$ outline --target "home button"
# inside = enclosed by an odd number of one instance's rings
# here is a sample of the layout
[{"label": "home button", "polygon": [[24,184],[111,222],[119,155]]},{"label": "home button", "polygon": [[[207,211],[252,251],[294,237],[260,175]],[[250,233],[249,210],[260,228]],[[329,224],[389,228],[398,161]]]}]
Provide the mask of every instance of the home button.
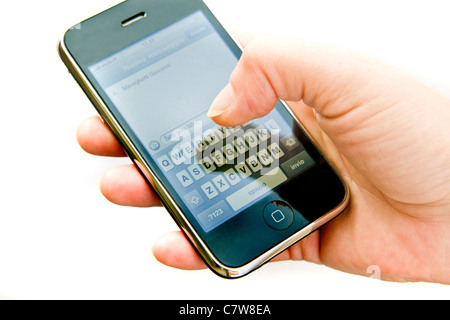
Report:
[{"label": "home button", "polygon": [[279,230],[285,229],[289,227],[293,222],[294,218],[294,214],[292,208],[286,203],[282,201],[273,201],[268,203],[265,207],[263,211],[264,220],[271,228]]}]

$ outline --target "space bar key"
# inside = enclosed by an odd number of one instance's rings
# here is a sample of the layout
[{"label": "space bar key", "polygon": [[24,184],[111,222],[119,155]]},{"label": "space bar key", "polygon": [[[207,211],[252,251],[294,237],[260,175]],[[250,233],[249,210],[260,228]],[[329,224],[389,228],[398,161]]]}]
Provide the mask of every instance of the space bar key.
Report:
[{"label": "space bar key", "polygon": [[227,197],[226,199],[235,212],[268,192],[282,183],[288,179],[283,172],[279,168],[275,168],[263,176],[252,182],[246,186]]}]

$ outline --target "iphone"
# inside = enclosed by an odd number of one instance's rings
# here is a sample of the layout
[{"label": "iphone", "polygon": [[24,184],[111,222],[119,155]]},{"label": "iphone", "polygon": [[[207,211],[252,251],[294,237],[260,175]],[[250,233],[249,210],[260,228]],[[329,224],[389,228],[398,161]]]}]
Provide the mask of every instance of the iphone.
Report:
[{"label": "iphone", "polygon": [[266,116],[233,128],[216,125],[207,115],[209,107],[216,96],[229,81],[230,75],[239,60],[242,50],[201,0],[128,0],[76,25],[68,30],[60,42],[59,51],[62,60],[147,181],[151,185],[170,214],[211,270],[222,277],[235,278],[246,275],[341,213],[348,203],[348,188],[310,138],[305,129],[283,101],[279,101],[273,111]]}]

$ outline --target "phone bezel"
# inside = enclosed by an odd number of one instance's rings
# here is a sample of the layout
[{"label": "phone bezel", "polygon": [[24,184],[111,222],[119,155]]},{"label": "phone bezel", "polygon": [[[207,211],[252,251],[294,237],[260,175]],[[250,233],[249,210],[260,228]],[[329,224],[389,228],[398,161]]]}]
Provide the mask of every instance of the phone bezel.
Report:
[{"label": "phone bezel", "polygon": [[[342,200],[334,205],[332,209],[323,214],[304,228],[274,246],[259,256],[239,266],[230,266],[222,263],[210,249],[203,239],[203,235],[199,234],[198,229],[184,214],[185,209],[173,195],[173,190],[160,179],[157,167],[149,162],[142,145],[132,142],[137,140],[124,128],[119,115],[108,106],[111,102],[98,92],[96,81],[86,73],[86,67],[96,59],[75,59],[66,44],[66,34],[59,46],[60,55],[68,68],[94,105],[101,116],[117,137],[129,156],[149,183],[154,187],[162,202],[177,223],[197,249],[209,267],[217,274],[229,278],[240,277],[255,269],[336,216],[346,207],[349,198],[348,187],[336,173],[344,189]],[[216,19],[212,13],[202,1],[192,1],[187,9],[182,11],[177,8],[180,14],[174,16],[170,23],[160,24],[160,29],[197,10],[203,10],[219,32],[221,36],[230,38],[225,41],[228,45],[234,44],[238,50],[242,50],[238,44]],[[286,113],[290,115],[301,129],[303,133],[310,141],[305,146],[320,163],[330,167],[335,172],[323,156],[314,145],[311,137],[301,123],[285,103],[281,102]],[[135,10],[142,10],[142,7],[136,5],[137,0],[131,5],[127,6],[128,2],[122,3],[105,12],[122,17]],[[130,45],[146,35],[138,35],[133,39],[128,41]],[[95,24],[94,17],[85,22]],[[163,1],[172,5],[179,1]],[[121,6],[126,6],[126,10],[119,10]],[[119,19],[103,18],[116,21]],[[113,51],[108,54],[118,51],[114,47]],[[116,46],[123,48],[123,44]],[[156,31],[146,32],[148,34]]]}]

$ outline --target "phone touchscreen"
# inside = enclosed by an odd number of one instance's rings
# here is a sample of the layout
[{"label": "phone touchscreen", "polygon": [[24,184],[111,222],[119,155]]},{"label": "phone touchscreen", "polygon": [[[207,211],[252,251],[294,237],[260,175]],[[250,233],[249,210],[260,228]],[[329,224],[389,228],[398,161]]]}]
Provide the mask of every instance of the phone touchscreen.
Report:
[{"label": "phone touchscreen", "polygon": [[[203,231],[208,234],[263,198],[268,197],[291,178],[305,172],[316,163],[293,132],[293,127],[277,108],[268,115],[235,128],[218,127],[206,114],[215,97],[226,84],[239,58],[228,46],[202,11],[197,11],[161,30],[113,54],[91,64],[88,68],[128,125],[142,144],[157,167]],[[268,224],[280,229],[287,228],[290,222],[286,212],[274,207],[266,218]],[[309,222],[305,219],[301,224],[305,225]]]}]

